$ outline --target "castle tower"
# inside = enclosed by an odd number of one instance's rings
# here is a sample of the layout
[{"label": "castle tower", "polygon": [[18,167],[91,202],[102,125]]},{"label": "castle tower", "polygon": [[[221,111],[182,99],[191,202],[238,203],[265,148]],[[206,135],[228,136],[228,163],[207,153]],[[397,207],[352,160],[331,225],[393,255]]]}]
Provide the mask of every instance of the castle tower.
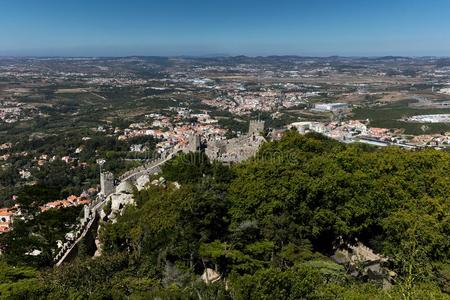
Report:
[{"label": "castle tower", "polygon": [[195,134],[190,134],[192,135],[189,135],[188,143],[187,152],[196,152],[201,150],[201,140],[199,135]]},{"label": "castle tower", "polygon": [[265,123],[264,121],[256,120],[250,120],[249,126],[249,130],[248,134],[251,135],[258,135],[262,132],[264,132]]},{"label": "castle tower", "polygon": [[89,217],[90,211],[89,205],[84,205],[83,212],[83,218],[81,222],[83,223],[83,222],[87,221]]},{"label": "castle tower", "polygon": [[104,195],[102,196],[107,196],[112,193],[114,192],[114,175],[110,172],[104,172],[100,173],[100,185],[101,189],[100,194]]}]

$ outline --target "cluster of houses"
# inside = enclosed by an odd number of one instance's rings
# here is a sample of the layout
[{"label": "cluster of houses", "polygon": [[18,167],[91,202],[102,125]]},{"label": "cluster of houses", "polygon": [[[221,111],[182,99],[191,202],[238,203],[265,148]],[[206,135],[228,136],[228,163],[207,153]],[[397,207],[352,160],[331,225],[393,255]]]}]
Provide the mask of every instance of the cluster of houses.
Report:
[{"label": "cluster of houses", "polygon": [[[218,121],[206,113],[193,114],[189,110],[178,108],[176,117],[172,118],[158,114],[153,114],[148,117],[154,120],[151,124],[145,123],[138,123],[130,124],[129,128],[125,129],[123,134],[118,137],[119,140],[126,140],[134,137],[143,136],[153,136],[160,141],[156,145],[156,151],[161,154],[178,145],[182,147],[187,145],[189,141],[189,137],[193,135],[199,135],[203,137],[213,137],[216,139],[223,139],[227,131],[216,124]],[[130,145],[130,151],[135,152],[145,152],[146,148],[142,144]],[[192,123],[185,120],[185,118],[191,118],[196,119],[196,122]]]},{"label": "cluster of houses", "polygon": [[79,196],[71,195],[65,199],[63,200],[59,200],[51,202],[49,202],[41,206],[40,207],[40,212],[44,212],[50,209],[59,208],[64,208],[82,205],[89,204],[91,201],[87,198],[89,198],[89,194],[84,193]]},{"label": "cluster of houses", "polygon": [[[72,195],[63,200],[60,200],[49,202],[39,207],[41,213],[49,210],[50,209],[57,209],[78,206],[82,205],[91,204],[90,195],[86,193],[83,193],[79,196]],[[12,207],[0,208],[0,234],[8,232],[12,229],[12,227],[14,220],[23,217],[23,215],[19,204],[17,204]]]},{"label": "cluster of houses", "polygon": [[342,142],[361,142],[379,146],[396,145],[402,146],[409,148],[433,147],[437,149],[441,149],[450,145],[450,132],[442,134],[422,135],[418,135],[414,136],[406,135],[400,129],[377,128],[368,126],[368,121],[360,120],[350,120],[339,122],[296,122],[286,126],[289,128],[296,128],[300,133],[315,132],[319,133]]},{"label": "cluster of houses", "polygon": [[320,133],[334,139],[342,141],[350,140],[353,137],[357,135],[363,135],[367,134],[369,130],[367,126],[364,122],[356,120],[349,120],[351,121],[339,122],[331,122],[327,123],[319,122],[299,122],[291,123],[287,128],[296,128],[301,134],[309,132],[315,132]]},{"label": "cluster of houses", "polygon": [[14,216],[17,210],[16,206],[11,208],[0,208],[0,234],[10,231],[11,229]]}]

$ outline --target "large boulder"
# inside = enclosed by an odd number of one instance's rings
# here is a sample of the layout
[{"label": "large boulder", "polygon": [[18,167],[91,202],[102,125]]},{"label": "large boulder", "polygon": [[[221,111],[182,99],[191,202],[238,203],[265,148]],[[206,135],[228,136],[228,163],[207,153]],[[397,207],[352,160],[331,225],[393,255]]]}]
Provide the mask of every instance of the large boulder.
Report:
[{"label": "large boulder", "polygon": [[208,268],[206,268],[204,272],[201,277],[201,278],[206,284],[213,283],[214,283],[220,280],[221,279],[221,275],[219,273],[212,269]]},{"label": "large boulder", "polygon": [[139,191],[143,190],[145,187],[150,181],[150,176],[148,175],[141,175],[136,181],[136,186]]},{"label": "large boulder", "polygon": [[122,181],[116,188],[116,192],[117,194],[121,193],[126,194],[133,194],[133,189],[134,191],[133,185],[128,181]]},{"label": "large boulder", "polygon": [[134,204],[133,194],[121,193],[116,193],[111,195],[111,209],[113,213],[119,211],[121,211],[125,206],[130,204]]},{"label": "large boulder", "polygon": [[346,265],[351,275],[355,277],[363,277],[372,280],[383,282],[383,288],[389,288],[391,283],[396,275],[395,273],[385,267],[386,262],[388,262],[388,258],[380,254],[375,253],[373,250],[359,242],[352,244],[341,243],[337,248],[334,254],[331,258],[336,262],[343,265]]}]

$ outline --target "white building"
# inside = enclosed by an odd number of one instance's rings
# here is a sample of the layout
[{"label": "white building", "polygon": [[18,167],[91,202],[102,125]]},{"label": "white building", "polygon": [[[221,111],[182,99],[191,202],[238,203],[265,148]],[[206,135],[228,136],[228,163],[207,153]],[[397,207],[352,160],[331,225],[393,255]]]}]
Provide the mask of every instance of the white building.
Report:
[{"label": "white building", "polygon": [[333,111],[344,110],[350,108],[350,105],[346,103],[321,103],[319,104],[315,104],[314,109],[318,111]]},{"label": "white building", "polygon": [[325,133],[326,131],[326,127],[323,123],[317,122],[297,122],[290,124],[288,127],[289,129],[296,128],[299,133],[303,134],[309,131],[311,131],[321,133]]}]

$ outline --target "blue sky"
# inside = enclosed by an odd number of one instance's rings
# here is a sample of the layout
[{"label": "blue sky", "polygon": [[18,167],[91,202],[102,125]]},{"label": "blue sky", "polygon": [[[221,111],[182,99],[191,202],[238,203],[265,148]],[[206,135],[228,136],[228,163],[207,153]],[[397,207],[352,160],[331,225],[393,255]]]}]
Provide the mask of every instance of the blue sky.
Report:
[{"label": "blue sky", "polygon": [[260,0],[116,0],[0,0],[0,55],[120,56],[125,55],[206,55],[210,54],[279,55],[293,54],[298,55],[403,55],[418,56],[427,55],[450,56],[450,1],[444,0]]}]

